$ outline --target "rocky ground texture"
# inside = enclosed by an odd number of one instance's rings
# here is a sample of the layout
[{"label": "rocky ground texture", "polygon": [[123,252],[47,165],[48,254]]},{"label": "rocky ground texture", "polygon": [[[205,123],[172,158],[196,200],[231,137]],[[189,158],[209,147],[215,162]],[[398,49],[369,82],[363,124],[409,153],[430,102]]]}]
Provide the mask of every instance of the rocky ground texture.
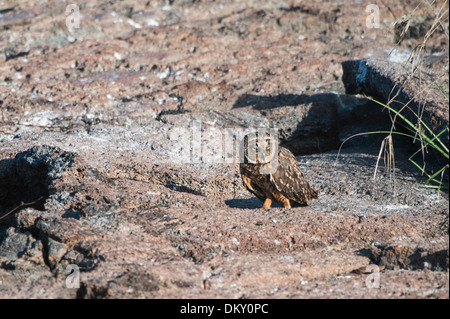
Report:
[{"label": "rocky ground texture", "polygon": [[[0,298],[449,298],[449,221],[448,192],[423,187],[426,180],[407,158],[421,146],[408,139],[394,138],[395,164],[393,171],[381,161],[373,178],[383,134],[361,135],[347,141],[339,152],[340,143],[353,134],[391,129],[391,114],[363,94],[387,101],[395,89],[401,89],[397,100],[419,110],[430,127],[437,132],[448,126],[449,115],[446,100],[433,83],[448,85],[448,11],[436,23],[435,17],[448,9],[448,4],[386,0],[379,3],[379,27],[370,28],[368,2],[324,1],[305,2],[299,1],[94,1],[70,7],[63,1],[6,1],[0,1],[0,217],[0,287]],[[227,132],[242,132],[261,127],[277,127],[281,143],[293,151],[304,174],[320,195],[309,207],[260,209],[262,203],[244,189],[232,154],[214,157],[224,144]],[[408,62],[409,55],[426,39],[422,63],[412,76],[415,63]],[[406,33],[393,23],[410,14],[410,27]],[[427,167],[436,168],[443,162],[432,154],[426,156]],[[437,30],[428,38],[426,32],[435,25]],[[78,275],[80,287],[70,286]],[[201,159],[194,150],[203,151]]]}]

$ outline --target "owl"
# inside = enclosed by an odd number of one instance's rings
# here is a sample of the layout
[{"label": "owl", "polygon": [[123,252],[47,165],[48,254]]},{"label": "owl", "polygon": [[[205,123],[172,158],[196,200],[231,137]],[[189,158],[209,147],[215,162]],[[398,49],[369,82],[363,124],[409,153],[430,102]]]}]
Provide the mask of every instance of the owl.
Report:
[{"label": "owl", "polygon": [[280,203],[286,208],[291,208],[291,206],[305,206],[310,205],[311,201],[318,198],[318,194],[307,182],[298,166],[295,156],[287,149],[278,145],[278,141],[273,138],[270,134],[257,134],[261,132],[253,132],[244,136],[241,146],[241,152],[240,171],[243,183],[248,190],[259,198],[264,203],[262,209],[269,209],[274,201]]}]

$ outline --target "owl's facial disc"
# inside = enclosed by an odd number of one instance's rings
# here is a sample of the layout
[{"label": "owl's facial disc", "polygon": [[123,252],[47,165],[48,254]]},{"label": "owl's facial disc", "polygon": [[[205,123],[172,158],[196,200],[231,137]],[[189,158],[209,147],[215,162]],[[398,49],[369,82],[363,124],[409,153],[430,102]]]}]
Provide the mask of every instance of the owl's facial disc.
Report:
[{"label": "owl's facial disc", "polygon": [[276,141],[272,137],[268,136],[258,137],[258,134],[250,134],[246,136],[245,145],[245,149],[244,156],[247,163],[258,164],[264,164],[268,163],[273,160],[277,153]]},{"label": "owl's facial disc", "polygon": [[245,147],[245,153],[244,153],[247,163],[256,164],[258,163],[258,159],[259,147],[257,143],[257,138],[249,138],[246,140]]}]

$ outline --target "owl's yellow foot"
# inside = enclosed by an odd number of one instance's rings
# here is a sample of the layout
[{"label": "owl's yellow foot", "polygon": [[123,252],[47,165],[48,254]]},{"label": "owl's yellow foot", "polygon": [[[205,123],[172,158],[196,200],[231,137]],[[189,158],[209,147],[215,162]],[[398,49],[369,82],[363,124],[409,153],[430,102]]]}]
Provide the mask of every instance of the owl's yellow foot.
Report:
[{"label": "owl's yellow foot", "polygon": [[291,208],[290,201],[289,199],[285,199],[283,202],[284,209],[285,208]]},{"label": "owl's yellow foot", "polygon": [[268,197],[267,197],[264,202],[263,207],[262,205],[262,209],[269,209],[271,208],[272,200],[273,199],[271,199]]}]

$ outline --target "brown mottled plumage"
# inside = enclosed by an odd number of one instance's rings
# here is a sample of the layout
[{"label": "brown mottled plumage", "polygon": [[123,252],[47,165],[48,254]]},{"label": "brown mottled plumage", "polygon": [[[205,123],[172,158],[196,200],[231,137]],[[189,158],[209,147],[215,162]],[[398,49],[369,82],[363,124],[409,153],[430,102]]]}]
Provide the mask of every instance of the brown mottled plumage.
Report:
[{"label": "brown mottled plumage", "polygon": [[262,209],[269,209],[274,201],[282,204],[286,208],[291,208],[291,205],[300,206],[310,205],[311,201],[318,198],[318,194],[307,182],[298,166],[295,156],[288,149],[278,146],[267,134],[264,138],[258,139],[258,133],[250,133],[244,137],[243,144],[243,161],[240,165],[241,176],[244,184],[249,191],[257,196],[260,200],[264,202]]}]

